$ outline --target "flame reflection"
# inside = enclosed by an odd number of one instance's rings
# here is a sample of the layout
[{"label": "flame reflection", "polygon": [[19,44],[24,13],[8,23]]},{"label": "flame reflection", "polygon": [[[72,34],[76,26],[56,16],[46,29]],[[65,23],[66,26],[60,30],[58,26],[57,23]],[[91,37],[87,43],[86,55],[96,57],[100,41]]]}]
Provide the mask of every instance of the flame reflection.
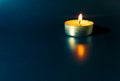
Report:
[{"label": "flame reflection", "polygon": [[77,38],[71,37],[67,37],[67,41],[69,50],[73,55],[73,56],[75,59],[76,60],[80,62],[86,61],[88,57],[90,52],[90,48],[92,44],[91,45],[91,41],[92,37],[84,38]]},{"label": "flame reflection", "polygon": [[87,50],[87,48],[88,46],[84,44],[77,44],[76,47],[75,52],[75,56],[77,60],[82,61],[86,59],[87,55],[88,48]]}]

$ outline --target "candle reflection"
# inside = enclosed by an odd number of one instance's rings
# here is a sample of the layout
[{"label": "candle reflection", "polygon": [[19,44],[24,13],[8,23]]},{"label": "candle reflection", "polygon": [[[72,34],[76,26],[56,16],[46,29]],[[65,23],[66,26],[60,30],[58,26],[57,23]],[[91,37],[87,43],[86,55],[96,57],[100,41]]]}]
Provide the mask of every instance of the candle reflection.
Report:
[{"label": "candle reflection", "polygon": [[71,51],[74,51],[76,43],[76,41],[73,37],[69,37],[68,40],[69,46]]},{"label": "candle reflection", "polygon": [[80,61],[82,61],[86,59],[87,55],[87,50],[88,52],[87,45],[83,44],[78,44],[77,46],[76,44],[75,55],[76,59]]},{"label": "candle reflection", "polygon": [[70,37],[66,37],[68,45],[66,46],[68,47],[70,52],[72,53],[75,60],[79,62],[83,62],[87,60],[90,53],[90,49],[92,44],[91,45],[92,41],[91,43],[92,39],[92,37],[84,38],[78,38]]}]

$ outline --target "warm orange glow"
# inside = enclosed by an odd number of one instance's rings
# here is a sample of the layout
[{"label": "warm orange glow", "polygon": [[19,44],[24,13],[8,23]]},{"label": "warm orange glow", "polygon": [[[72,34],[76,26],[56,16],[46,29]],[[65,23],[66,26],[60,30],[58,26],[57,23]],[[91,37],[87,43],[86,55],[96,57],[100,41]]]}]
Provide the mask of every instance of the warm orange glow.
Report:
[{"label": "warm orange glow", "polygon": [[85,60],[87,52],[87,46],[84,44],[78,44],[76,47],[76,55],[77,59],[83,61],[81,60]]},{"label": "warm orange glow", "polygon": [[79,14],[78,19],[79,24],[82,20],[82,14]]},{"label": "warm orange glow", "polygon": [[78,47],[77,52],[79,57],[83,57],[85,53],[85,49],[84,45],[78,45],[77,49]]}]

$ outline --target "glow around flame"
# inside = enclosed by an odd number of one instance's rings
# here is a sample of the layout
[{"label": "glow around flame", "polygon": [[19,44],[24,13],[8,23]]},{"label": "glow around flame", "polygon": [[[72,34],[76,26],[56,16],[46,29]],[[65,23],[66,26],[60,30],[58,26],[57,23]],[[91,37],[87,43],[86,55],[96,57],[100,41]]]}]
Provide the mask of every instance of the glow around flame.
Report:
[{"label": "glow around flame", "polygon": [[78,19],[79,24],[82,20],[82,14],[79,14]]}]

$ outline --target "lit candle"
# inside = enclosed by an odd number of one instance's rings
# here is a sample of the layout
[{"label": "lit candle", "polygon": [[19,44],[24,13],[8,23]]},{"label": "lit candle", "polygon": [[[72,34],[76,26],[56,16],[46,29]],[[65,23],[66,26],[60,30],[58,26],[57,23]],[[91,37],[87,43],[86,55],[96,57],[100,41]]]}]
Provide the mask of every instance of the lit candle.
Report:
[{"label": "lit candle", "polygon": [[78,37],[81,36],[87,36],[91,34],[92,32],[94,22],[87,20],[82,20],[82,14],[80,14],[78,18],[78,19],[71,20],[65,21],[65,31],[67,35],[72,36]]}]

